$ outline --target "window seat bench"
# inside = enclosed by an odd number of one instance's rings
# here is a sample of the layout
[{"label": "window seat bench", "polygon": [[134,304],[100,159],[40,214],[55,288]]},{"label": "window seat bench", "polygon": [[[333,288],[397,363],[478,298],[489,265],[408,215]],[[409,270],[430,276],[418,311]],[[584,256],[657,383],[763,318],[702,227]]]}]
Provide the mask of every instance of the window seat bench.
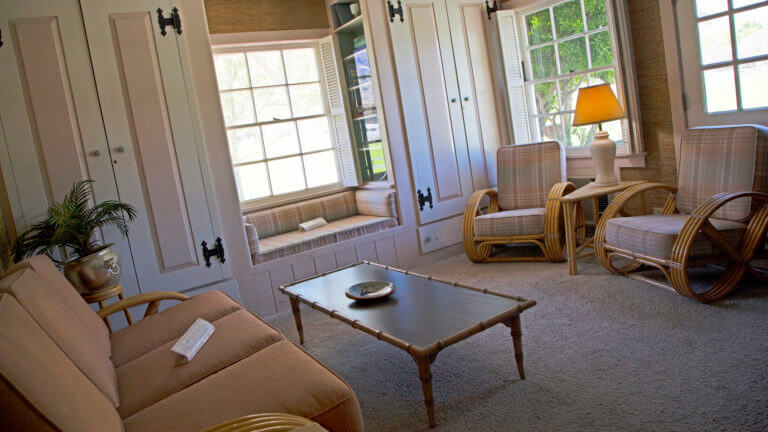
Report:
[{"label": "window seat bench", "polygon": [[[244,214],[245,230],[249,245],[252,260],[255,265],[377,232],[398,226],[395,197],[395,191],[390,189],[379,190],[362,189],[347,191],[323,197],[278,207]],[[328,224],[310,231],[299,230],[299,224],[318,217],[324,218]]]}]

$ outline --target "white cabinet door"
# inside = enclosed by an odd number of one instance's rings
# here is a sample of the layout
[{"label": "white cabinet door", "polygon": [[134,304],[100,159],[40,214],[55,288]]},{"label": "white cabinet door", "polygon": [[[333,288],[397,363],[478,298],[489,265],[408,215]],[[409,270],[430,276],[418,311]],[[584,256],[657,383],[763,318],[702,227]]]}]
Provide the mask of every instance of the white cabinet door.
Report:
[{"label": "white cabinet door", "polygon": [[473,190],[472,179],[463,120],[461,97],[458,86],[447,9],[444,0],[408,0],[402,2],[404,13],[404,23],[396,17],[390,28],[414,180],[414,195],[418,190],[426,195],[428,187],[432,194],[433,208],[427,203],[419,213],[421,224],[463,213],[466,202]]},{"label": "white cabinet door", "polygon": [[[78,0],[3,0],[0,4],[0,29],[4,45],[0,49],[0,125],[7,146],[3,151],[3,176],[9,192],[14,222],[18,231],[22,231],[41,218],[50,204],[63,198],[74,182],[90,178],[96,181],[93,186],[96,201],[113,200],[118,198],[93,76],[80,8]],[[115,247],[121,258],[123,272],[121,278],[126,294],[138,293],[128,242],[114,229],[105,229],[103,240],[116,243]]]},{"label": "white cabinet door", "polygon": [[496,185],[496,151],[500,146],[508,144],[506,120],[504,113],[503,99],[494,70],[495,66],[492,62],[489,28],[491,22],[488,18],[485,2],[480,0],[446,0],[461,98],[461,102],[464,113],[465,127],[474,188],[476,190]]},{"label": "white cabinet door", "polygon": [[[183,44],[172,26],[165,27],[166,35],[162,35],[158,23],[158,7],[167,18],[175,6],[167,0],[81,0],[88,41],[107,134],[112,162],[121,200],[136,207],[139,215],[129,239],[139,281],[142,291],[167,290],[181,291],[222,279],[222,267],[214,257],[211,268],[205,265],[200,246],[204,240],[211,246],[218,232],[214,227],[204,183],[200,155],[203,151],[194,102],[189,95],[182,62],[187,61]],[[183,9],[180,13],[183,26]]]}]

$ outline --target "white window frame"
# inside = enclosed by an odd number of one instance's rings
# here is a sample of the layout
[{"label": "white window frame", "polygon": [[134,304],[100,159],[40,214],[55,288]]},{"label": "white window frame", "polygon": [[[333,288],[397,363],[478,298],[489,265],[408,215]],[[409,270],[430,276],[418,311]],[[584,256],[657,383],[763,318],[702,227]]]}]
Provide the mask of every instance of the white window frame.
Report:
[{"label": "white window frame", "polygon": [[[318,76],[318,81],[306,82],[320,84],[324,112],[320,114],[296,117],[264,122],[257,122],[225,127],[226,131],[242,128],[290,122],[295,122],[301,120],[325,117],[329,124],[329,132],[332,143],[332,149],[336,162],[337,182],[330,184],[277,195],[273,194],[262,198],[240,201],[242,211],[251,211],[286,203],[299,201],[346,189],[342,181],[343,174],[339,157],[339,144],[334,138],[334,126],[331,121],[333,115],[329,106],[326,79],[322,63],[319,41],[315,40],[306,42],[282,42],[211,46],[214,56],[219,54],[242,53],[258,51],[280,51],[293,49],[310,48],[314,49]],[[275,160],[318,153],[327,152],[328,148],[314,151],[302,152],[300,146],[299,153],[271,158],[267,158],[265,149],[263,149],[265,159],[253,162],[233,163],[232,168],[258,163],[264,163]],[[223,93],[240,90],[276,87],[288,87],[287,79],[285,84],[251,87],[240,89],[218,90],[219,96]],[[272,191],[271,180],[267,171],[270,182],[270,192]],[[306,186],[306,174],[304,180]],[[283,68],[285,73],[285,62]]]},{"label": "white window frame", "polygon": [[[606,14],[609,25],[598,30],[592,30],[547,43],[554,43],[557,51],[557,42],[586,35],[607,29],[611,34],[611,42],[614,54],[613,58],[614,62],[613,66],[605,66],[567,74],[557,75],[545,79],[533,80],[532,66],[524,17],[526,15],[565,2],[562,0],[545,0],[525,5],[513,10],[516,22],[518,54],[523,63],[525,79],[524,83],[527,113],[531,140],[539,139],[538,120],[533,89],[535,83],[557,80],[573,76],[614,69],[616,79],[617,97],[627,112],[627,118],[622,121],[624,143],[617,148],[617,156],[641,155],[644,151],[635,69],[634,54],[629,26],[629,17],[625,0],[606,0]],[[586,157],[590,154],[588,146],[566,148],[567,157]],[[572,111],[565,110],[541,116],[572,113]],[[582,7],[582,18],[586,25],[586,21]],[[559,66],[559,58],[556,53],[555,60]],[[554,14],[552,14],[552,24],[554,28]],[[591,55],[587,45],[587,56]]]}]

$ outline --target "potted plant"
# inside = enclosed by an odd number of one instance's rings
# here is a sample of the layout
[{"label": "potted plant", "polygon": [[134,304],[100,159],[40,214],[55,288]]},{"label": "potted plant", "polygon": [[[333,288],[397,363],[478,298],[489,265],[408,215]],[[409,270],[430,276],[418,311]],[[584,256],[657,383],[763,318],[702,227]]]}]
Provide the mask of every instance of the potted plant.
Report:
[{"label": "potted plant", "polygon": [[33,225],[26,231],[20,234],[13,244],[12,251],[16,261],[41,253],[51,256],[57,248],[62,248],[76,257],[65,262],[55,261],[62,266],[66,277],[77,289],[81,294],[88,294],[100,289],[116,285],[120,278],[119,256],[112,248],[113,244],[101,245],[93,238],[96,230],[112,225],[125,237],[129,233],[128,222],[134,220],[137,211],[131,206],[117,201],[109,200],[90,206],[89,201],[92,194],[91,179],[74,183],[71,190],[60,203],[55,203],[48,208],[45,219]]}]

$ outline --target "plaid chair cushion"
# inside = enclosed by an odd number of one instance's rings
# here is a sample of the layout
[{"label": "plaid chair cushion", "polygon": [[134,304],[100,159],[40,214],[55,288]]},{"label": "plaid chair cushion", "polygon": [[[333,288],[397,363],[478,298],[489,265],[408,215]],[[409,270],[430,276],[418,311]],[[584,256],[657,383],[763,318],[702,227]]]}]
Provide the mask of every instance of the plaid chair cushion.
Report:
[{"label": "plaid chair cushion", "polygon": [[301,231],[294,231],[274,236],[260,240],[259,254],[252,256],[254,265],[336,243],[398,226],[397,219],[393,218],[361,215],[357,215],[331,222],[322,227],[307,232]]},{"label": "plaid chair cushion", "polygon": [[258,234],[256,228],[252,224],[244,223],[245,230],[246,236],[251,256],[259,253],[259,247]]},{"label": "plaid chair cushion", "polygon": [[505,146],[498,149],[497,154],[498,188],[498,198],[500,208],[506,210],[545,207],[546,199],[551,188],[556,183],[565,181],[565,152],[559,143],[553,141],[539,143]]},{"label": "plaid chair cushion", "polygon": [[[754,125],[741,125],[737,126],[699,128],[686,130],[683,135],[680,151],[680,161],[677,200],[677,206],[680,212],[690,214],[700,204],[718,193],[727,192],[752,191],[768,192],[768,128]],[[746,221],[751,213],[751,199],[735,200],[721,208],[713,216],[717,218],[735,221]]]},{"label": "plaid chair cushion", "polygon": [[355,197],[355,191],[348,191],[336,194],[261,211],[245,214],[246,222],[255,226],[259,238],[263,239],[283,233],[297,230],[300,223],[319,217],[323,217],[330,222],[358,214]]},{"label": "plaid chair cushion", "polygon": [[368,190],[362,189],[356,191],[355,195],[358,214],[365,215],[387,217],[396,217],[397,213],[395,199],[395,191],[390,189],[380,190]]},{"label": "plaid chair cushion", "polygon": [[486,237],[502,237],[540,234],[544,232],[545,208],[531,208],[496,212],[476,217],[474,221],[475,236]]},{"label": "plaid chair cushion", "polygon": [[[606,241],[609,245],[644,255],[661,259],[670,259],[673,246],[685,222],[687,215],[676,214],[674,215],[656,215],[614,218],[607,221],[606,230]],[[747,227],[742,223],[728,220],[709,218],[710,221],[716,229],[721,232],[729,244],[736,248]],[[689,257],[697,258],[718,255],[719,251],[704,234],[699,233],[693,241]]]}]

